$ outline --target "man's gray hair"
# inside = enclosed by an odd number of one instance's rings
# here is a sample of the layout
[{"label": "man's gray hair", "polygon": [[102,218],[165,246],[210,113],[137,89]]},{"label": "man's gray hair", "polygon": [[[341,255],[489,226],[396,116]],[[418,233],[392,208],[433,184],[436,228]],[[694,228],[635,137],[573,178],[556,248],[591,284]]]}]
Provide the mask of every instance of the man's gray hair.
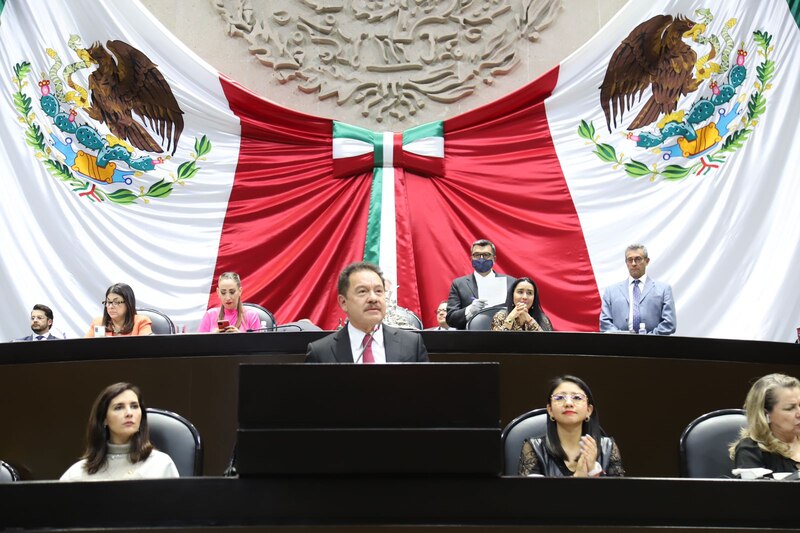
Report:
[{"label": "man's gray hair", "polygon": [[643,253],[644,258],[649,258],[647,249],[645,245],[636,243],[628,246],[625,251],[625,256],[627,259],[627,252],[637,250],[641,249]]}]

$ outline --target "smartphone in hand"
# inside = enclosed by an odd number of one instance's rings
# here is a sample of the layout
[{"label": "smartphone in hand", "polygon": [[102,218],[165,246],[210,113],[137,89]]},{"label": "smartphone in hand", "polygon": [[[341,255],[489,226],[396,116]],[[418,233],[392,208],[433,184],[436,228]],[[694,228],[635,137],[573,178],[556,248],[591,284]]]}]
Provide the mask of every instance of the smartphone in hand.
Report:
[{"label": "smartphone in hand", "polygon": [[227,320],[218,320],[218,328],[220,331],[224,331],[230,326],[230,322]]}]

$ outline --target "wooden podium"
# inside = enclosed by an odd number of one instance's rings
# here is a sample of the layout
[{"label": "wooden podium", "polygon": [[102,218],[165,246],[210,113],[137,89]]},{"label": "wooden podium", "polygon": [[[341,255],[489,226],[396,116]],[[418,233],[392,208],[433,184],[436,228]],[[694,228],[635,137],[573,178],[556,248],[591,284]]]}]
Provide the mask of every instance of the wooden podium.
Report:
[{"label": "wooden podium", "polygon": [[495,363],[408,363],[364,365],[339,364],[240,364],[237,469],[240,477],[299,475],[479,475],[498,476],[502,471],[502,458],[499,397],[499,365]]}]

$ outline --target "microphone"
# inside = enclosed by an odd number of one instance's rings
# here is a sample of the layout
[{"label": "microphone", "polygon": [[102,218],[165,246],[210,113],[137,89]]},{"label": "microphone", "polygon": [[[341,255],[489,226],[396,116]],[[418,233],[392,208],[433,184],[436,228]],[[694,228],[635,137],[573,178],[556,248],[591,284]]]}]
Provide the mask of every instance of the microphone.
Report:
[{"label": "microphone", "polygon": [[268,326],[254,329],[247,329],[246,332],[274,332],[297,331],[303,331],[302,327],[296,324],[290,324]]}]

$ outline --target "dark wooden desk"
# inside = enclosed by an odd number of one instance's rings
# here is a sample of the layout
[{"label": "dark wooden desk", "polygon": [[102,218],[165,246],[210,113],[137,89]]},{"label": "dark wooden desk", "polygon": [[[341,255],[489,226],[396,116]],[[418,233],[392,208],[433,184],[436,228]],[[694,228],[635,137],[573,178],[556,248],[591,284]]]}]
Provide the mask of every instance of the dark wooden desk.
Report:
[{"label": "dark wooden desk", "polygon": [[218,478],[190,478],[174,480],[78,483],[32,482],[0,485],[0,529],[38,530],[53,528],[65,529],[246,527],[292,526],[294,531],[320,526],[369,531],[394,526],[427,528],[447,526],[482,527],[492,531],[503,528],[569,531],[579,526],[618,528],[666,527],[755,529],[794,528],[799,524],[794,504],[800,496],[800,482],[656,479],[460,478],[278,478],[242,480]]},{"label": "dark wooden desk", "polygon": [[[592,388],[604,429],[618,440],[628,475],[669,477],[678,475],[678,439],[685,426],[697,416],[715,409],[740,406],[752,380],[771,371],[800,375],[800,344],[588,333],[422,332],[433,361],[500,361],[501,423],[506,423],[524,411],[544,405],[548,379],[567,372],[584,378]],[[175,411],[190,419],[200,430],[205,446],[205,474],[220,475],[227,464],[235,436],[239,362],[302,362],[307,343],[327,334],[323,332],[286,332],[231,335],[184,335],[163,337],[82,339],[44,342],[0,344],[0,418],[3,422],[0,457],[21,469],[26,480],[56,479],[81,454],[86,420],[94,397],[104,386],[116,381],[131,381],[142,387],[147,405]]]}]

